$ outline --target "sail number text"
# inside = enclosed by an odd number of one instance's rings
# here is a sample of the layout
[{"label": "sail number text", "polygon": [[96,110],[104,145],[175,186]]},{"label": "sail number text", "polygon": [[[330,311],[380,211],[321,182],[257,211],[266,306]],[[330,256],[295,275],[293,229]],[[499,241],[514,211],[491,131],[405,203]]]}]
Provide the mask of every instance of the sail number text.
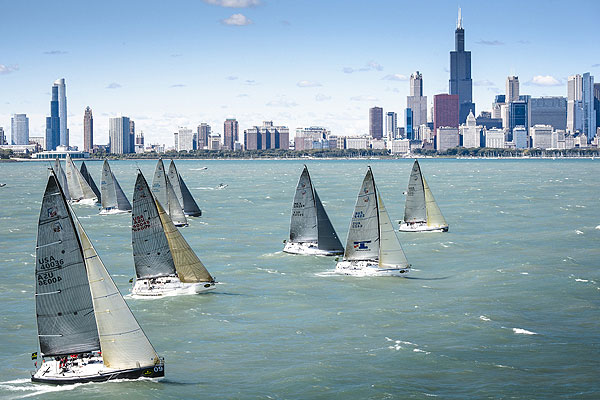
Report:
[{"label": "sail number text", "polygon": [[150,227],[150,222],[147,220],[145,220],[144,215],[141,215],[133,217],[132,228],[133,231],[140,231]]},{"label": "sail number text", "polygon": [[64,259],[60,259],[56,260],[53,256],[48,256],[50,257],[45,257],[38,259],[38,263],[40,264],[39,269],[42,270],[46,270],[58,268],[62,267],[64,264]]},{"label": "sail number text", "polygon": [[60,282],[62,279],[60,276],[56,275],[52,272],[45,272],[37,275],[38,285],[41,286],[47,285]]}]

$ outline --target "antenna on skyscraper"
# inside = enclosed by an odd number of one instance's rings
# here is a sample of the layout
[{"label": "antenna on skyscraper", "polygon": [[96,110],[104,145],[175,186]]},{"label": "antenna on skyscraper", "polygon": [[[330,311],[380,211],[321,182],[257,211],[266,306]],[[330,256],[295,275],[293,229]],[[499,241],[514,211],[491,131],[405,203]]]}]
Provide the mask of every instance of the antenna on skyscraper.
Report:
[{"label": "antenna on skyscraper", "polygon": [[459,5],[458,13],[457,28],[458,29],[462,29],[462,20],[461,9]]}]

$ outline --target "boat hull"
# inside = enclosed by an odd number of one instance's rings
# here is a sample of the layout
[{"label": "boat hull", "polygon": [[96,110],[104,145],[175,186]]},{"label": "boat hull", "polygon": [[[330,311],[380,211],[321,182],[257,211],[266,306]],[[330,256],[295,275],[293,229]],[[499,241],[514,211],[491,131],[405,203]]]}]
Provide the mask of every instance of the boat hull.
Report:
[{"label": "boat hull", "polygon": [[358,261],[347,261],[339,261],[336,265],[335,272],[339,274],[362,277],[369,276],[396,276],[394,277],[406,276],[410,271],[410,267],[384,268],[380,268],[378,262],[374,261],[366,261],[362,260]]},{"label": "boat hull", "polygon": [[121,210],[116,208],[112,208],[110,209],[103,209],[98,213],[101,215],[110,215],[125,214],[133,212],[130,210]]},{"label": "boat hull", "polygon": [[140,297],[151,298],[182,295],[190,295],[197,294],[215,289],[216,283],[212,282],[182,283],[177,276],[167,276],[165,277],[138,279],[135,282],[131,292],[133,296]]},{"label": "boat hull", "polygon": [[343,254],[343,250],[341,251],[327,250],[319,249],[317,243],[313,242],[297,243],[299,242],[287,242],[284,247],[283,251],[290,254],[305,255],[335,256]]},{"label": "boat hull", "polygon": [[184,211],[185,216],[188,217],[198,217],[202,216],[202,212],[201,211],[199,212],[195,212],[191,213],[187,212]]},{"label": "boat hull", "polygon": [[68,368],[63,368],[59,365],[60,361],[53,360],[45,362],[36,373],[32,375],[31,382],[59,385],[95,382],[101,382],[118,379],[137,379],[142,377],[151,378],[159,378],[164,376],[164,361],[156,365],[149,366],[130,369],[119,370],[105,367],[101,357],[91,357],[88,363],[83,363],[78,361],[68,364]]},{"label": "boat hull", "polygon": [[399,228],[399,232],[448,232],[448,225],[442,226],[430,226],[425,223],[407,224],[400,221]]}]

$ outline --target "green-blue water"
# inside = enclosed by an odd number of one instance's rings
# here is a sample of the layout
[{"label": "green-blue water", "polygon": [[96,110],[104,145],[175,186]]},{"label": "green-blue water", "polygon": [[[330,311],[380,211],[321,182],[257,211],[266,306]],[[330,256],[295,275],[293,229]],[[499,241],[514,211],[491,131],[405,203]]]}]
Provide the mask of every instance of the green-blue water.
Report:
[{"label": "green-blue water", "polygon": [[[37,350],[34,310],[34,261],[37,221],[47,175],[45,163],[0,164],[0,208],[0,397],[19,398],[44,394],[44,398],[210,398],[343,399],[426,398],[596,398],[600,397],[600,162],[591,160],[422,160],[422,170],[451,228],[448,233],[397,234],[414,269],[409,278],[355,278],[326,274],[336,266],[333,258],[288,255],[281,252],[288,230],[292,198],[303,163],[299,161],[177,161],[178,168],[204,213],[181,231],[220,284],[213,294],[127,301],[158,352],[166,361],[166,377],[160,382],[145,380],[57,387],[28,383],[32,352]],[[376,180],[393,221],[401,219],[411,160],[307,160],[313,182],[344,245],[356,195],[369,163]],[[130,215],[99,216],[95,207],[74,205],[74,209],[123,294],[129,293],[129,279],[134,276],[131,249]],[[110,166],[130,199],[138,165],[151,181],[156,161],[114,161]],[[101,162],[88,162],[88,168],[99,185]],[[222,191],[213,189],[221,182],[229,185]]]}]

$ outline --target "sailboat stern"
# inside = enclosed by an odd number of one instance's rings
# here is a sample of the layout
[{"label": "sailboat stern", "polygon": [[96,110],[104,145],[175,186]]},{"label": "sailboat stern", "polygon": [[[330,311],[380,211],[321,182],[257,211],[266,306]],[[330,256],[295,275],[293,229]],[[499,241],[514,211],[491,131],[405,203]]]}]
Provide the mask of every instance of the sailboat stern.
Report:
[{"label": "sailboat stern", "polygon": [[410,265],[404,266],[380,266],[378,261],[372,260],[343,260],[336,263],[335,273],[343,275],[348,275],[358,277],[400,277],[408,275],[410,271]]}]

